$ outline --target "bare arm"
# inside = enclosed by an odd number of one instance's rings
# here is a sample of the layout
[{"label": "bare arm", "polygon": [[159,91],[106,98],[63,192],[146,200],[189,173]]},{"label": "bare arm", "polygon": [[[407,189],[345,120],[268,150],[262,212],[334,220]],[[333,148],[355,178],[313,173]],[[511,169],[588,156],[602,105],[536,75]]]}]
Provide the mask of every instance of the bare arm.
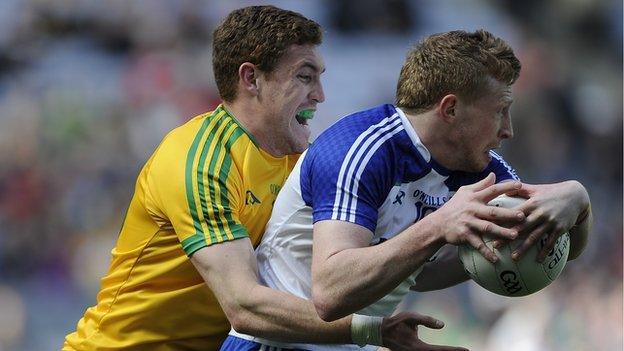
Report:
[{"label": "bare arm", "polygon": [[[258,283],[257,264],[250,241],[246,238],[223,243],[200,249],[192,255],[191,260],[204,279],[215,294],[233,328],[239,332],[275,340],[288,342],[329,343],[352,344],[352,315],[333,322],[322,321],[318,316],[311,301],[299,298],[290,294],[263,286]],[[444,323],[434,318],[410,312],[405,312],[395,316],[384,318],[379,328],[383,345],[390,347],[396,351],[420,350],[425,351],[465,351],[464,348],[447,346],[431,345],[419,340],[417,326],[421,325],[437,329],[443,328]]]},{"label": "bare arm", "polygon": [[257,264],[250,241],[244,238],[199,249],[190,259],[216,296],[233,328],[239,332],[266,338],[289,342],[351,343],[350,328],[351,316],[329,323],[322,321],[317,315],[311,302],[281,291],[271,289],[258,284]]},{"label": "bare arm", "polygon": [[319,221],[314,224],[314,243],[312,269],[312,297],[318,313],[325,320],[333,320],[369,305],[387,294],[428,259],[444,243],[430,230],[417,231],[423,225],[411,227],[401,235],[375,246],[369,246],[372,234],[369,230],[356,224],[335,220]]},{"label": "bare arm", "polygon": [[567,260],[573,260],[580,256],[586,246],[588,241],[588,237],[593,223],[593,215],[591,210],[591,206],[588,206],[585,214],[582,213],[577,220],[576,224],[569,230],[571,241],[571,246],[569,255]]},{"label": "bare arm", "polygon": [[493,185],[495,177],[491,174],[483,180],[472,185],[460,188],[452,199],[435,212],[429,215],[389,240],[373,247],[369,246],[372,233],[367,229],[355,224],[333,220],[315,222],[312,270],[312,297],[317,311],[323,320],[334,320],[360,309],[374,302],[392,290],[425,262],[432,254],[446,243],[457,244],[469,244],[476,248],[489,260],[496,261],[497,257],[484,243],[481,235],[485,233],[507,239],[516,237],[517,231],[499,226],[491,221],[495,219],[518,222],[525,219],[521,211],[487,206],[489,201],[499,195],[520,188],[520,183],[510,182]]}]

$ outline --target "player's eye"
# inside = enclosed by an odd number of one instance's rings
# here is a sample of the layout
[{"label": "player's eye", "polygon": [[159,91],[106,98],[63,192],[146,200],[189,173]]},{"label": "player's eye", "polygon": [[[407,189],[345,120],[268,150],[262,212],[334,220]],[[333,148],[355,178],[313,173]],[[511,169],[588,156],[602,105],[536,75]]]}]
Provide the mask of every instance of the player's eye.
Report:
[{"label": "player's eye", "polygon": [[311,82],[312,78],[312,76],[310,75],[300,74],[297,76],[302,82],[307,83]]}]

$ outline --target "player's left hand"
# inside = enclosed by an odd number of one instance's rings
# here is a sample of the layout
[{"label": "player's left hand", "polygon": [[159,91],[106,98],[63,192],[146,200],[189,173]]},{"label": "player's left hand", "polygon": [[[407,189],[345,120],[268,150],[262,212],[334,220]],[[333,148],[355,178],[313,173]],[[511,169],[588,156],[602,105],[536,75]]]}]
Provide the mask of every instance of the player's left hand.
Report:
[{"label": "player's left hand", "polygon": [[537,261],[542,262],[550,251],[554,248],[556,240],[562,235],[570,230],[589,210],[590,200],[587,192],[583,185],[576,181],[566,181],[560,183],[539,185],[523,184],[520,190],[511,195],[523,197],[529,199],[518,208],[526,214],[526,220],[517,227],[520,237],[526,236],[525,241],[511,254],[514,260],[518,259],[533,245],[544,238],[545,244],[538,254]]}]

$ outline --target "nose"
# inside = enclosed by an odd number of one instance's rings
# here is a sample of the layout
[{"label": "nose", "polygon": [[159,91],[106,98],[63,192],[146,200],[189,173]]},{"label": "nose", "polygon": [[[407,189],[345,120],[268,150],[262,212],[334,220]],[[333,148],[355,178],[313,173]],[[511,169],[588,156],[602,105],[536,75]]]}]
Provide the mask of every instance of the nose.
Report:
[{"label": "nose", "polygon": [[316,102],[317,103],[321,103],[325,101],[325,97],[323,89],[322,83],[319,81],[315,88],[314,88],[310,94],[310,98]]},{"label": "nose", "polygon": [[513,131],[513,127],[510,114],[508,112],[503,119],[503,120],[500,131],[499,132],[499,137],[502,139],[508,139],[513,138],[514,134]]}]

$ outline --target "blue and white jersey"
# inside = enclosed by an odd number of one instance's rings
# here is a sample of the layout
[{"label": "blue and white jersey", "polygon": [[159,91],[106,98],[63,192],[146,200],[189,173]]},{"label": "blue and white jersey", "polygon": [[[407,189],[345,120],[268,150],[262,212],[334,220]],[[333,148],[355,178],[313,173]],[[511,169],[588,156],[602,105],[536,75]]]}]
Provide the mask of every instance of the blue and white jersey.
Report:
[{"label": "blue and white jersey", "polygon": [[[371,246],[390,239],[447,202],[461,186],[475,183],[491,172],[495,173],[497,182],[518,178],[514,170],[496,153],[491,152],[491,161],[484,171],[477,173],[450,171],[435,161],[402,111],[391,105],[383,105],[344,117],[321,134],[302,156],[279,193],[262,241],[256,251],[261,279],[268,287],[289,292],[303,298],[311,299],[312,228],[314,222],[325,220],[339,220],[357,224],[367,228],[373,233]],[[367,315],[390,316],[409,289],[420,269],[384,298],[358,312]],[[322,350],[349,349],[361,349],[354,345],[312,345],[290,344],[293,348]],[[251,338],[262,343],[282,347],[286,345],[256,338]]]}]

